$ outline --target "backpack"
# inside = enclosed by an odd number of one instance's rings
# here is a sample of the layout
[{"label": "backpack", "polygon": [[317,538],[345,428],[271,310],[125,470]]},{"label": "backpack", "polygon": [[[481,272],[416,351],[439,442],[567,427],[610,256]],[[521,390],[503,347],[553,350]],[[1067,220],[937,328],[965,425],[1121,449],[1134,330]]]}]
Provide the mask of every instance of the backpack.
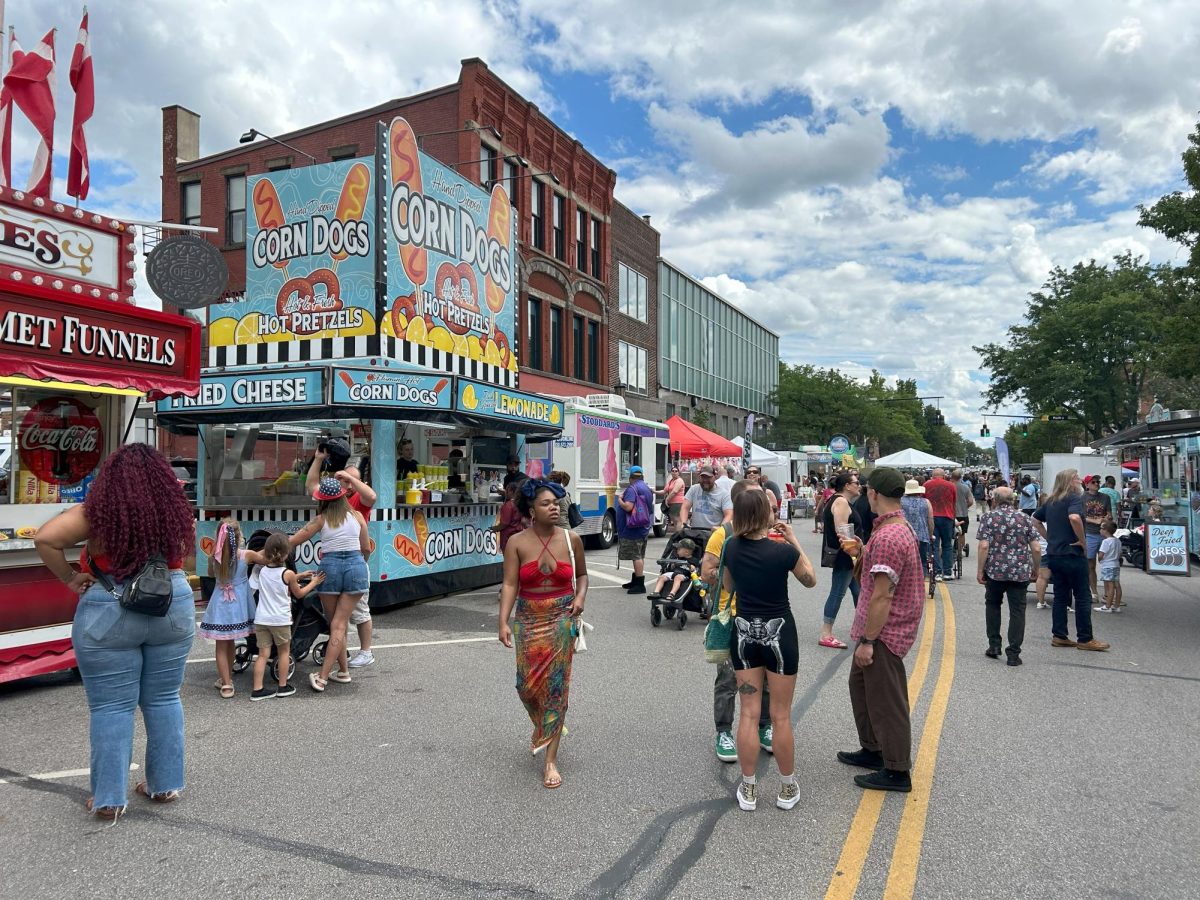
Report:
[{"label": "backpack", "polygon": [[649,528],[653,523],[651,514],[645,503],[640,491],[635,491],[635,495],[632,501],[634,509],[626,514],[626,528],[630,530],[637,530]]}]

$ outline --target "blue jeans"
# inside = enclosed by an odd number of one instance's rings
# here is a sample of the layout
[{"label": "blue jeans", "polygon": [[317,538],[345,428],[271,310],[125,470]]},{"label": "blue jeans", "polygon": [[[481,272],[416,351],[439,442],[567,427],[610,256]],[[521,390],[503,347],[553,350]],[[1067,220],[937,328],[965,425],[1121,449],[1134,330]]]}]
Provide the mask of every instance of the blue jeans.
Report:
[{"label": "blue jeans", "polygon": [[824,622],[831,625],[834,623],[848,586],[856,608],[861,588],[859,583],[852,578],[853,569],[833,569],[831,588],[824,607]]},{"label": "blue jeans", "polygon": [[919,541],[918,545],[921,559],[923,578],[928,571],[931,551],[931,543],[928,541]]},{"label": "blue jeans", "polygon": [[1044,558],[1044,562],[1051,572],[1054,595],[1052,611],[1052,635],[1062,638],[1069,638],[1067,612],[1068,606],[1074,606],[1076,622],[1076,641],[1085,643],[1093,639],[1091,615],[1092,598],[1089,584],[1087,562],[1083,555],[1049,555]]},{"label": "blue jeans", "polygon": [[141,706],[147,737],[145,772],[148,791],[153,794],[184,789],[184,720],[180,694],[186,662],[195,634],[195,610],[192,590],[181,570],[172,572],[173,601],[166,617],[152,617],[123,609],[116,598],[97,584],[88,590],[80,600],[73,623],[72,639],[90,710],[90,778],[95,807],[125,807],[133,741],[135,707]]},{"label": "blue jeans", "polygon": [[954,561],[954,547],[955,519],[948,517],[934,517],[935,534],[931,536],[933,545],[935,564],[935,574],[941,574],[945,576],[952,574]]}]

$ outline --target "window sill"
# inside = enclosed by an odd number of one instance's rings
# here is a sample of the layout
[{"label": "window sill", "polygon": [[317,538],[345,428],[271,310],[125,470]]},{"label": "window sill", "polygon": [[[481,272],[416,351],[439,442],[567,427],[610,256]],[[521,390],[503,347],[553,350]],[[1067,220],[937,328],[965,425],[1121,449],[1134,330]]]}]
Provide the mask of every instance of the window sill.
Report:
[{"label": "window sill", "polygon": [[641,324],[649,324],[647,319],[641,319],[617,308],[616,312],[620,315],[626,318]]}]

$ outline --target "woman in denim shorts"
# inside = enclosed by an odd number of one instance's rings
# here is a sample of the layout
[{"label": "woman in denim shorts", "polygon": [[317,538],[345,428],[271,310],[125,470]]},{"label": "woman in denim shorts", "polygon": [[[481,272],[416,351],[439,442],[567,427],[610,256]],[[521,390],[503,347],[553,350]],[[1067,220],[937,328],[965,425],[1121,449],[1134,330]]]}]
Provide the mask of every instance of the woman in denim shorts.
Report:
[{"label": "woman in denim shorts", "polygon": [[[321,478],[313,497],[318,503],[318,515],[307,525],[288,540],[294,548],[320,533],[320,570],[325,576],[319,595],[330,629],[328,647],[319,673],[310,673],[310,686],[317,692],[324,691],[329,679],[344,683],[351,682],[346,649],[346,634],[350,615],[361,596],[369,589],[369,578],[366,560],[370,553],[370,542],[365,517],[351,508],[346,498],[349,491],[336,477]],[[339,671],[330,674],[335,660]]]}]

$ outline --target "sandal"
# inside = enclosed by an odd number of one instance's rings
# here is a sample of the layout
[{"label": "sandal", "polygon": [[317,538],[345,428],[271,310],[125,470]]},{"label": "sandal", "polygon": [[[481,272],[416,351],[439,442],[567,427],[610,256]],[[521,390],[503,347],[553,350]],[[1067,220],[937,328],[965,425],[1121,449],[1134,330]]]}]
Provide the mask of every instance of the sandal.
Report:
[{"label": "sandal", "polygon": [[[556,771],[554,776],[544,774],[543,782],[543,786],[548,789],[556,789],[562,786],[563,780],[561,774]],[[551,780],[557,777],[557,780]]]},{"label": "sandal", "polygon": [[818,644],[819,646],[832,649],[847,649],[847,644],[831,635],[819,639]]},{"label": "sandal", "polygon": [[229,699],[235,697],[235,689],[233,684],[217,684],[220,694],[223,699]]},{"label": "sandal", "polygon": [[340,670],[331,673],[330,680],[336,681],[340,683],[351,683],[352,678],[349,672],[341,672]]},{"label": "sandal", "polygon": [[320,677],[319,673],[314,672],[309,674],[310,687],[317,692],[323,692],[326,688],[328,682]]},{"label": "sandal", "polygon": [[94,797],[89,797],[85,803],[86,810],[98,818],[115,821],[124,811],[125,807],[94,807]]},{"label": "sandal", "polygon": [[159,803],[171,803],[178,799],[180,795],[180,791],[176,790],[154,793],[148,791],[146,782],[138,782],[135,787],[135,791],[153,801]]}]

